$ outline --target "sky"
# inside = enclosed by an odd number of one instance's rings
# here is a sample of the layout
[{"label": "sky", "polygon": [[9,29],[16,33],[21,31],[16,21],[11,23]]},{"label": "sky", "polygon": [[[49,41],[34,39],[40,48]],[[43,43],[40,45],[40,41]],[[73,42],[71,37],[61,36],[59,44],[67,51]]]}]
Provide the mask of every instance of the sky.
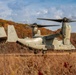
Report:
[{"label": "sky", "polygon": [[[73,19],[76,19],[76,0],[0,0],[0,18],[8,20],[10,20],[21,23],[28,23],[28,24],[36,22],[40,24],[57,24],[61,25],[61,23],[53,22],[50,21],[49,23],[49,21],[37,20],[37,18],[56,18],[54,19],[58,18],[57,19],[61,18],[66,17]],[[72,27],[72,32],[76,32],[76,23],[70,23]],[[58,28],[56,26],[55,28],[54,27],[50,28],[50,29],[54,30]]]}]

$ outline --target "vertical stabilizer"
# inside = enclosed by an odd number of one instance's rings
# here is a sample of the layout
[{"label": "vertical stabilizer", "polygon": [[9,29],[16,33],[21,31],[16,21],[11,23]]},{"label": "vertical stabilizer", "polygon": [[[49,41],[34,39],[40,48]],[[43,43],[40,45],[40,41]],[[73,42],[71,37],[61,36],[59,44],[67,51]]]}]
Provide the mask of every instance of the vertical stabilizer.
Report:
[{"label": "vertical stabilizer", "polygon": [[7,35],[8,33],[7,42],[16,42],[18,38],[16,31],[13,25],[8,25],[8,30]]},{"label": "vertical stabilizer", "polygon": [[4,29],[4,27],[0,27],[0,38],[6,38],[7,37],[6,33]]}]

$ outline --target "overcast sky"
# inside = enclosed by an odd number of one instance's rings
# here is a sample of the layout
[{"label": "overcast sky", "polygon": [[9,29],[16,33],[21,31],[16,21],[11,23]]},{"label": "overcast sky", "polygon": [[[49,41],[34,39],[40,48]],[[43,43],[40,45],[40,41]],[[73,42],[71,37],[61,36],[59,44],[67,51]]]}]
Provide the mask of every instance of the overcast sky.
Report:
[{"label": "overcast sky", "polygon": [[[76,19],[76,0],[0,0],[0,18],[8,20],[11,20],[16,22],[27,23],[32,23],[36,22],[42,24],[59,24],[61,23],[52,22],[44,21],[40,21],[36,19],[40,17],[41,18],[45,17],[43,18],[62,18],[66,16],[67,17],[71,18]],[[76,23],[71,23],[73,33],[74,32],[76,32]],[[50,29],[54,29],[56,28],[52,28]]]}]

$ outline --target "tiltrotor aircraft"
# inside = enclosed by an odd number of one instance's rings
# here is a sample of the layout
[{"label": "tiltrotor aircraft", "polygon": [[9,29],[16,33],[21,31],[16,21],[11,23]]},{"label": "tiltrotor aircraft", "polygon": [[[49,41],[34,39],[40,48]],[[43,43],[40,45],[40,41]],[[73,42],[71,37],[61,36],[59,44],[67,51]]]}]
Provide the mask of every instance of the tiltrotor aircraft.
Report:
[{"label": "tiltrotor aircraft", "polygon": [[[42,50],[42,52],[49,50],[47,49],[54,50],[70,50],[75,49],[75,48],[71,42],[70,43],[71,29],[71,25],[70,27],[69,22],[76,22],[76,21],[69,19],[65,17],[62,19],[47,19],[39,18],[37,19],[43,20],[54,21],[63,23],[62,24],[61,31],[59,33],[53,34],[42,36],[40,30],[37,28],[41,27],[54,26],[59,26],[57,25],[42,25],[44,26],[40,25],[39,25],[35,23],[30,25],[32,27],[33,31],[33,37],[31,38],[28,37],[24,38],[18,38],[16,31],[13,25],[8,25],[8,31],[7,42],[17,42],[17,41],[22,44],[27,46],[28,47],[32,48],[36,51],[37,50]],[[56,37],[60,36],[61,34],[63,38],[61,39],[63,40],[60,40]]]},{"label": "tiltrotor aircraft", "polygon": [[[52,34],[44,36],[40,36],[40,31],[37,30],[37,27],[36,27],[33,29],[35,33],[35,30],[37,34],[32,37],[34,38],[27,38],[29,37],[22,39],[18,38],[18,40],[17,41],[29,47],[36,49],[40,49],[44,51],[49,49],[60,50],[68,50],[75,49],[75,48],[70,41],[70,39],[71,33],[70,35],[71,31],[71,25],[70,27],[69,22],[76,22],[76,21],[69,19],[65,17],[62,19],[49,19],[37,18],[40,20],[45,20],[52,21],[61,22],[62,24],[61,32],[56,34],[54,34],[50,35]],[[59,39],[55,38],[61,34],[63,38],[62,40],[57,40]],[[45,27],[44,25],[43,27]]]}]

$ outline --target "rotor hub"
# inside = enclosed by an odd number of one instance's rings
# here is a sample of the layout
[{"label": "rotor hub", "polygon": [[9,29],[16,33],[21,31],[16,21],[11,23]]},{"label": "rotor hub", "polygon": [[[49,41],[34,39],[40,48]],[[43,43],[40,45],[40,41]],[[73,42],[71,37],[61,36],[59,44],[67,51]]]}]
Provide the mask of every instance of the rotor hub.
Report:
[{"label": "rotor hub", "polygon": [[64,22],[68,22],[68,20],[65,16],[62,21]]}]

